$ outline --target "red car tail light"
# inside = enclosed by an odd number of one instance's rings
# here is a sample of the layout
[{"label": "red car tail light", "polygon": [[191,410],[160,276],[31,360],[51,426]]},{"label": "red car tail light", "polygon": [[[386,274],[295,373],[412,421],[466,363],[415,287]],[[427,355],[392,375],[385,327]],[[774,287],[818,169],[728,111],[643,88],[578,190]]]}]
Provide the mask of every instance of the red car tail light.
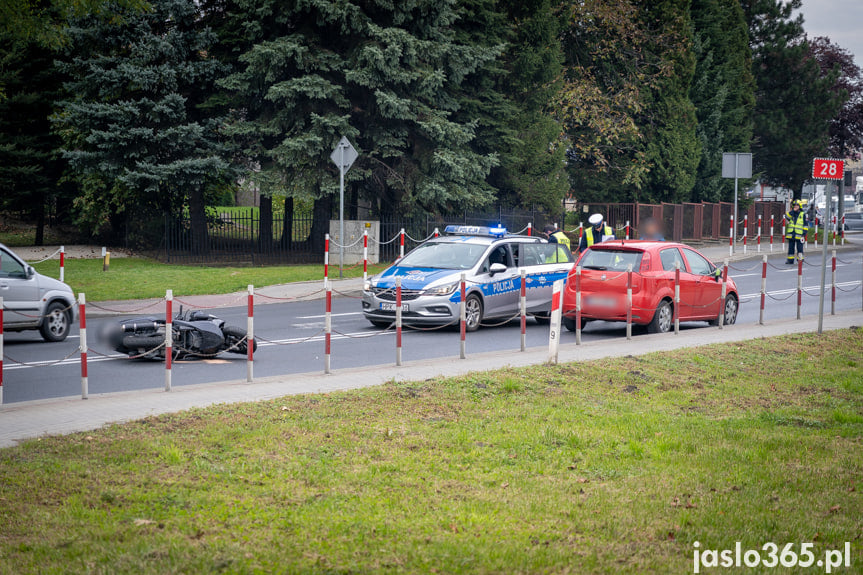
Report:
[{"label": "red car tail light", "polygon": [[649,252],[645,251],[642,256],[639,272],[642,273],[649,271],[651,266],[651,257]]}]

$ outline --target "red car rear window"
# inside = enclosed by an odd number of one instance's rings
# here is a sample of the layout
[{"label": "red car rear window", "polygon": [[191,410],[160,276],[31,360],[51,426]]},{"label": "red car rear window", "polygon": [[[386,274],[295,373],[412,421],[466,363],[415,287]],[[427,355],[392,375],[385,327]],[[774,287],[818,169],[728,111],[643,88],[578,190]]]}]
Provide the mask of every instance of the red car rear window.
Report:
[{"label": "red car rear window", "polygon": [[617,271],[626,271],[631,264],[633,271],[639,271],[641,268],[642,257],[645,253],[639,250],[606,248],[591,248],[586,251],[579,262],[580,267],[587,269]]}]

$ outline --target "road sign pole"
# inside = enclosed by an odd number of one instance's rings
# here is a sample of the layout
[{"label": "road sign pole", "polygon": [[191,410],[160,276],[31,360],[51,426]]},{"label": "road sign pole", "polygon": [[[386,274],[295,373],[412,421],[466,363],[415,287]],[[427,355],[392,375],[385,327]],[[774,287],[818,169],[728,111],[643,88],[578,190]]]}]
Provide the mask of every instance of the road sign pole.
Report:
[{"label": "road sign pole", "polygon": [[[825,237],[822,243],[822,263],[819,298],[819,308],[817,333],[822,335],[823,327],[824,303],[824,295],[826,280],[827,261],[828,251],[828,244],[825,232]],[[831,206],[831,192],[829,186],[825,186],[825,221],[829,221]],[[798,319],[799,317],[799,307],[798,309]]]},{"label": "road sign pole", "polygon": [[339,242],[340,246],[339,251],[339,278],[343,279],[343,265],[345,240],[344,229],[344,177],[345,173],[344,160],[344,146],[340,144],[340,194],[339,217],[340,222],[339,233]]},{"label": "road sign pole", "polygon": [[[737,222],[738,210],[738,185],[739,163],[739,154],[735,154],[735,174],[734,183],[735,181],[734,190],[734,221]],[[732,255],[736,250],[736,226],[732,232]]]}]

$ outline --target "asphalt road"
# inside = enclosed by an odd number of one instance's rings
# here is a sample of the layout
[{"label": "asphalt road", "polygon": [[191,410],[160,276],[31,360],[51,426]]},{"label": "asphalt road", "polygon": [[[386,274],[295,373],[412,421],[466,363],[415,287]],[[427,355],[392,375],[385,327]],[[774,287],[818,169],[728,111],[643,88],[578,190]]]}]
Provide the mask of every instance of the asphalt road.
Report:
[{"label": "asphalt road", "polygon": [[[263,377],[324,370],[323,301],[260,305],[256,308],[255,331],[260,343],[255,358],[255,377]],[[44,343],[36,332],[5,333],[4,402],[8,403],[80,394],[80,367],[77,352],[79,342],[77,327],[66,341],[58,344]],[[358,299],[340,298],[333,301],[333,328],[332,369],[395,363],[395,333],[374,328],[363,319]],[[128,359],[90,341],[89,368],[89,390],[90,394],[164,387],[164,363]],[[191,359],[174,362],[173,385],[178,386],[208,382],[246,379],[245,356],[223,354],[216,359]],[[796,312],[797,266],[784,266],[784,256],[777,254],[769,259],[766,318],[794,318]],[[458,358],[459,338],[455,328],[425,331],[406,329],[403,339],[403,361],[435,358],[448,361]],[[836,311],[859,309],[861,305],[862,250],[839,252]],[[730,273],[738,285],[742,300],[737,323],[758,323],[761,263],[758,259],[735,263]],[[517,353],[520,345],[519,322],[515,321],[503,326],[483,329],[467,335],[467,354],[507,349]],[[804,268],[803,315],[817,314],[820,277],[820,253],[809,252]],[[625,325],[594,321],[583,332],[584,341],[599,339],[619,340],[625,336]],[[529,347],[547,346],[548,328],[528,319],[527,342]],[[246,310],[244,306],[217,309],[214,313],[231,324],[246,327]],[[88,320],[88,333],[97,333],[100,324],[117,318]],[[705,323],[682,324],[681,330],[704,329]],[[825,314],[830,312],[829,290],[830,274],[828,269]],[[574,334],[565,331],[563,343],[574,342]],[[50,365],[68,354],[72,354],[69,359]]]}]

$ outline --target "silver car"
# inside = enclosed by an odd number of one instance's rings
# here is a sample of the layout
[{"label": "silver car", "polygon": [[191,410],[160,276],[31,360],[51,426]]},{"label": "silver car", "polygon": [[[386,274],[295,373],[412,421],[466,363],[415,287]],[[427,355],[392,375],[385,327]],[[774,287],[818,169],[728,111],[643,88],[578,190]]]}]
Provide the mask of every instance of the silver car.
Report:
[{"label": "silver car", "polygon": [[44,340],[51,342],[57,342],[66,340],[75,317],[75,300],[72,290],[67,284],[40,274],[5,246],[0,243],[0,295],[3,299],[3,322],[5,331],[39,330]]},{"label": "silver car", "polygon": [[542,323],[547,323],[551,309],[552,287],[555,280],[567,278],[575,260],[567,247],[535,237],[510,235],[504,229],[469,226],[448,226],[446,234],[420,245],[395,264],[369,280],[364,287],[362,304],[365,317],[375,326],[386,327],[394,321],[396,309],[396,278],[401,278],[402,292],[402,316],[404,324],[427,325],[455,324],[459,321],[460,277],[463,272],[466,276],[466,330],[475,331],[485,320],[497,320],[514,317],[519,311],[520,287],[520,269],[526,270],[526,311]]}]

